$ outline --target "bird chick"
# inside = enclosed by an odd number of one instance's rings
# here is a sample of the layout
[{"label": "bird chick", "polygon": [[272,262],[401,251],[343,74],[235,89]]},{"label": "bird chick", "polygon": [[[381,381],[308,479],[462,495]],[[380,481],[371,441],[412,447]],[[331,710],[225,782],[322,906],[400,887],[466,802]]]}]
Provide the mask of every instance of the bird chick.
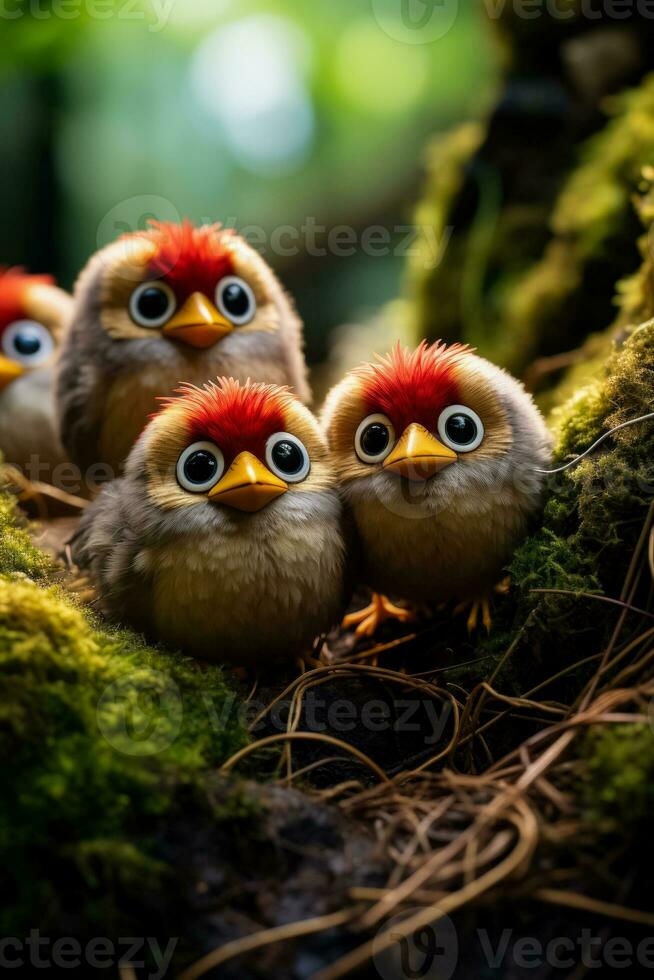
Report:
[{"label": "bird chick", "polygon": [[74,462],[85,469],[98,462],[106,463],[118,476],[132,447],[156,407],[156,397],[172,393],[181,377],[200,385],[208,378],[223,375],[290,386],[303,402],[310,398],[303,352],[302,326],[291,301],[266,262],[237,234],[218,225],[195,227],[188,220],[181,224],[152,222],[149,230],[124,236],[94,255],[80,276],[75,291],[73,316],[63,341],[57,390],[61,438]]},{"label": "bird chick", "polygon": [[58,436],[54,404],[54,372],[58,343],[58,328],[71,309],[71,296],[55,286],[53,277],[45,275],[29,275],[20,269],[0,269],[0,453],[5,461],[19,468],[33,479],[51,481],[54,468],[66,458]]},{"label": "bird chick", "polygon": [[540,506],[543,477],[538,472],[550,459],[550,440],[544,420],[524,387],[506,372],[478,356],[465,346],[436,343],[429,347],[425,342],[412,352],[397,345],[391,354],[351,372],[328,394],[322,418],[346,504],[353,517],[362,554],[361,580],[376,592],[371,607],[347,618],[346,625],[358,624],[358,633],[372,634],[381,620],[390,616],[409,618],[408,610],[395,607],[383,597],[389,593],[420,604],[456,599],[483,601],[484,623],[490,625],[486,598]]},{"label": "bird chick", "polygon": [[332,626],[345,609],[345,549],[341,528],[341,506],[335,477],[323,437],[314,416],[283,388],[227,379],[198,388],[186,384],[151,421],[128,458],[124,477],[107,485],[84,515],[72,545],[73,558],[81,568],[87,569],[106,613],[169,645],[206,660],[244,663],[294,657],[309,649],[312,639]]}]

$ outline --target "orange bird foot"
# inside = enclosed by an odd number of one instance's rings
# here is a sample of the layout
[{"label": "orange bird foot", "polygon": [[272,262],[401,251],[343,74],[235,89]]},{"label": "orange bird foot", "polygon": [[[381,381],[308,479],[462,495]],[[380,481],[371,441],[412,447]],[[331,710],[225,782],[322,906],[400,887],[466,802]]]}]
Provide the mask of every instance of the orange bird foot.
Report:
[{"label": "orange bird foot", "polygon": [[468,610],[467,629],[470,635],[477,629],[480,620],[487,633],[490,633],[492,626],[492,620],[490,608],[490,604],[488,596],[483,596],[462,602],[455,607],[453,615],[457,616]]},{"label": "orange bird foot", "polygon": [[385,620],[392,619],[405,623],[415,620],[416,615],[413,611],[394,605],[388,598],[374,592],[370,605],[356,612],[346,615],[342,622],[342,628],[347,629],[356,626],[355,634],[359,637],[372,637],[380,626]]}]

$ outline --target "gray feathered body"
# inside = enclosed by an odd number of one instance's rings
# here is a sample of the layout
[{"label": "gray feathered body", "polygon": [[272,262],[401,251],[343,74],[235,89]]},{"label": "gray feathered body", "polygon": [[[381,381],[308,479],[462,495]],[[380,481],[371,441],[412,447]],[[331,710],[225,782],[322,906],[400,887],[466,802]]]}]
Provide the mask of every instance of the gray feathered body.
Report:
[{"label": "gray feathered body", "polygon": [[60,482],[61,475],[57,470],[66,460],[66,455],[60,441],[57,429],[54,399],[54,369],[49,366],[26,373],[0,392],[0,453],[5,461],[17,467],[31,479],[52,483]]},{"label": "gray feathered body", "polygon": [[114,620],[125,623],[170,646],[210,661],[261,662],[291,657],[310,650],[313,638],[335,624],[347,603],[344,584],[345,550],[341,528],[341,507],[336,491],[288,493],[256,514],[242,514],[207,502],[192,508],[168,511],[153,505],[142,477],[141,444],[130,459],[127,476],[108,485],[85,513],[72,547],[74,561],[88,573],[98,592],[103,612]]},{"label": "gray feathered body", "polygon": [[[490,416],[497,416],[493,426],[487,417],[488,446],[459,457],[457,462],[425,482],[409,482],[380,466],[366,467],[355,459],[353,445],[338,443],[339,426],[348,431],[370,411],[359,405],[358,378],[351,375],[333,389],[327,400],[322,421],[341,473],[343,498],[355,526],[361,553],[360,579],[377,592],[427,603],[484,596],[496,583],[541,508],[545,477],[538,471],[547,467],[551,456],[551,438],[542,416],[523,386],[511,374],[470,353],[464,360],[462,403],[475,405],[475,399],[485,398]],[[354,419],[349,429],[348,414]]]},{"label": "gray feathered body", "polygon": [[125,311],[111,312],[112,328],[103,319],[107,295],[113,288],[126,289],[125,282],[119,279],[124,247],[118,242],[95,255],[81,275],[75,289],[74,308],[62,342],[56,391],[59,428],[62,442],[70,456],[84,470],[98,463],[108,464],[115,476],[121,475],[126,458],[153,413],[157,410],[160,398],[172,395],[182,382],[199,385],[218,376],[286,385],[306,404],[311,398],[303,352],[302,326],[291,301],[261,257],[243,245],[242,250],[262,289],[268,290],[270,309],[274,309],[274,329],[235,331],[208,350],[200,350],[133,328]]}]

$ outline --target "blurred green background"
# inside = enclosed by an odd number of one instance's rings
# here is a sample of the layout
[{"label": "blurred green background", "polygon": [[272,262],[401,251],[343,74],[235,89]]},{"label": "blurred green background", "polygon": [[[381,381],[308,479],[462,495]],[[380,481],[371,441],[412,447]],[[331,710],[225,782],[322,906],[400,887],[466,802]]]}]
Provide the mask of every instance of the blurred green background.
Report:
[{"label": "blurred green background", "polygon": [[[495,93],[493,55],[481,4],[461,0],[453,27],[432,43],[406,43],[395,38],[391,17],[401,18],[403,0],[384,0],[386,21],[380,24],[378,0],[142,0],[2,0],[0,7],[0,126],[2,132],[0,262],[53,272],[67,289],[90,254],[121,231],[143,226],[149,214],[163,219],[188,216],[197,221],[225,221],[248,233],[291,289],[306,324],[309,360],[315,363],[325,358],[330,331],[341,322],[364,315],[400,292],[405,258],[397,252],[405,235],[395,229],[410,223],[420,191],[424,147],[430,135],[488,107]],[[343,225],[355,229],[341,238],[346,244],[374,225],[387,229],[391,242],[387,255],[368,255],[357,245],[329,255],[327,232]]]}]

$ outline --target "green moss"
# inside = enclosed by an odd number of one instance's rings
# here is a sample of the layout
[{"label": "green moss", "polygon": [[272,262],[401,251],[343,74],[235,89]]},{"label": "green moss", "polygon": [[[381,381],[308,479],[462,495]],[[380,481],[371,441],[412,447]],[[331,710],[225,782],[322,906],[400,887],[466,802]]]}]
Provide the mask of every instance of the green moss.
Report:
[{"label": "green moss", "polygon": [[[416,215],[422,246],[414,252],[407,276],[408,292],[415,305],[415,338],[463,340],[479,348],[481,353],[500,363],[512,363],[513,337],[504,327],[506,311],[514,292],[542,254],[549,236],[548,224],[551,208],[551,177],[541,195],[530,194],[528,200],[519,190],[514,194],[511,182],[502,171],[503,159],[495,160],[496,144],[491,129],[479,124],[467,124],[445,137],[439,137],[429,150],[426,190]],[[439,262],[429,261],[436,251],[435,243],[440,243]]]},{"label": "green moss", "polygon": [[560,196],[553,218],[553,230],[560,238],[574,238],[576,254],[582,259],[601,253],[613,239],[621,236],[632,212],[632,198],[640,184],[643,168],[651,164],[654,147],[654,75],[649,75],[639,87],[610,100],[607,107],[611,119],[607,126],[585,145],[580,166],[573,171]]},{"label": "green moss", "polygon": [[[500,614],[492,652],[506,649],[519,630],[523,630],[522,640],[502,679],[516,693],[526,690],[587,656],[599,653],[616,620],[616,607],[593,599],[594,594],[618,598],[654,492],[654,425],[646,422],[615,434],[597,452],[567,472],[551,478],[541,526],[518,549],[511,564],[512,600]],[[632,331],[628,338],[614,350],[596,380],[558,409],[553,420],[556,433],[555,465],[563,463],[588,448],[602,433],[612,426],[650,411],[654,393],[654,320]],[[579,678],[575,672],[569,676],[564,696],[577,694]],[[547,595],[533,590],[557,590]]]},{"label": "green moss", "polygon": [[645,231],[638,241],[638,245],[642,261],[641,265],[637,272],[618,283],[618,302],[620,313],[616,325],[616,331],[639,324],[654,317],[654,263],[652,259],[652,231],[654,224],[654,168],[648,165],[643,168],[640,185],[640,192],[634,199],[634,205]]},{"label": "green moss", "polygon": [[607,362],[612,352],[618,331],[611,329],[601,333],[591,334],[584,343],[578,354],[567,369],[556,386],[536,394],[536,400],[542,412],[551,419],[552,426],[557,427],[557,410],[562,406],[570,406],[574,399],[585,398],[589,392],[594,390],[597,381],[604,377]]},{"label": "green moss", "polygon": [[593,727],[584,739],[581,754],[588,762],[588,777],[581,787],[581,798],[588,818],[599,822],[607,829],[617,832],[632,843],[634,834],[643,831],[649,832],[654,804],[654,732],[649,724],[626,724]]},{"label": "green moss", "polygon": [[[638,246],[639,224],[632,202],[642,186],[643,171],[654,157],[654,76],[649,76],[637,87],[605,102],[608,119],[601,131],[581,147],[576,161],[554,153],[550,166],[557,174],[541,174],[542,192],[512,193],[512,183],[503,170],[503,159],[493,160],[493,126],[470,125],[436,141],[430,153],[427,186],[417,217],[425,245],[411,263],[408,280],[410,292],[415,301],[415,336],[464,340],[478,347],[481,353],[519,373],[536,358],[578,348],[591,333],[603,334],[616,317],[612,298],[620,288],[623,305],[631,304],[631,325],[654,314],[651,265],[632,281],[640,262]],[[425,257],[428,244],[433,251],[432,232],[438,242],[447,237],[447,247],[438,265],[430,267]],[[646,258],[648,242],[642,241],[640,250]],[[518,150],[505,149],[510,162]],[[644,286],[648,286],[648,302],[643,306]]]},{"label": "green moss", "polygon": [[28,531],[19,524],[14,502],[8,495],[0,493],[0,571],[6,574],[18,573],[23,574],[35,579],[42,579],[51,569],[51,561],[32,544]]},{"label": "green moss", "polygon": [[[641,184],[643,170],[654,156],[654,76],[649,76],[639,87],[614,98],[607,103],[610,120],[603,130],[586,144],[581,153],[581,162],[570,174],[559,196],[551,221],[553,236],[541,260],[530,269],[508,300],[502,331],[511,341],[511,349],[503,354],[505,363],[517,370],[535,356],[576,347],[589,332],[607,329],[614,318],[610,300],[626,273],[633,273],[638,264],[638,224],[632,201]],[[647,315],[643,309],[631,323],[640,322]]]},{"label": "green moss", "polygon": [[204,784],[213,768],[246,742],[246,736],[237,716],[237,703],[220,668],[201,665],[173,653],[149,647],[131,633],[102,628],[60,588],[47,583],[47,563],[15,524],[6,499],[2,499],[2,575],[0,582],[0,753],[3,763],[0,781],[0,880],[4,893],[13,897],[0,916],[0,930],[11,931],[34,923],[34,915],[55,921],[66,905],[102,919],[113,914],[121,889],[140,888],[168,873],[154,847],[154,826],[178,809],[180,796],[187,793],[199,809],[206,805]]},{"label": "green moss", "polygon": [[467,166],[479,148],[485,135],[483,126],[469,123],[444,136],[437,137],[427,149],[427,190],[417,210],[415,222],[420,236],[407,272],[409,292],[415,300],[415,316],[414,331],[417,339],[434,335],[434,331],[449,339],[456,338],[460,334],[463,311],[463,298],[470,293],[469,281],[474,274],[466,260],[467,238],[451,233],[452,212],[462,191],[466,175]]}]

